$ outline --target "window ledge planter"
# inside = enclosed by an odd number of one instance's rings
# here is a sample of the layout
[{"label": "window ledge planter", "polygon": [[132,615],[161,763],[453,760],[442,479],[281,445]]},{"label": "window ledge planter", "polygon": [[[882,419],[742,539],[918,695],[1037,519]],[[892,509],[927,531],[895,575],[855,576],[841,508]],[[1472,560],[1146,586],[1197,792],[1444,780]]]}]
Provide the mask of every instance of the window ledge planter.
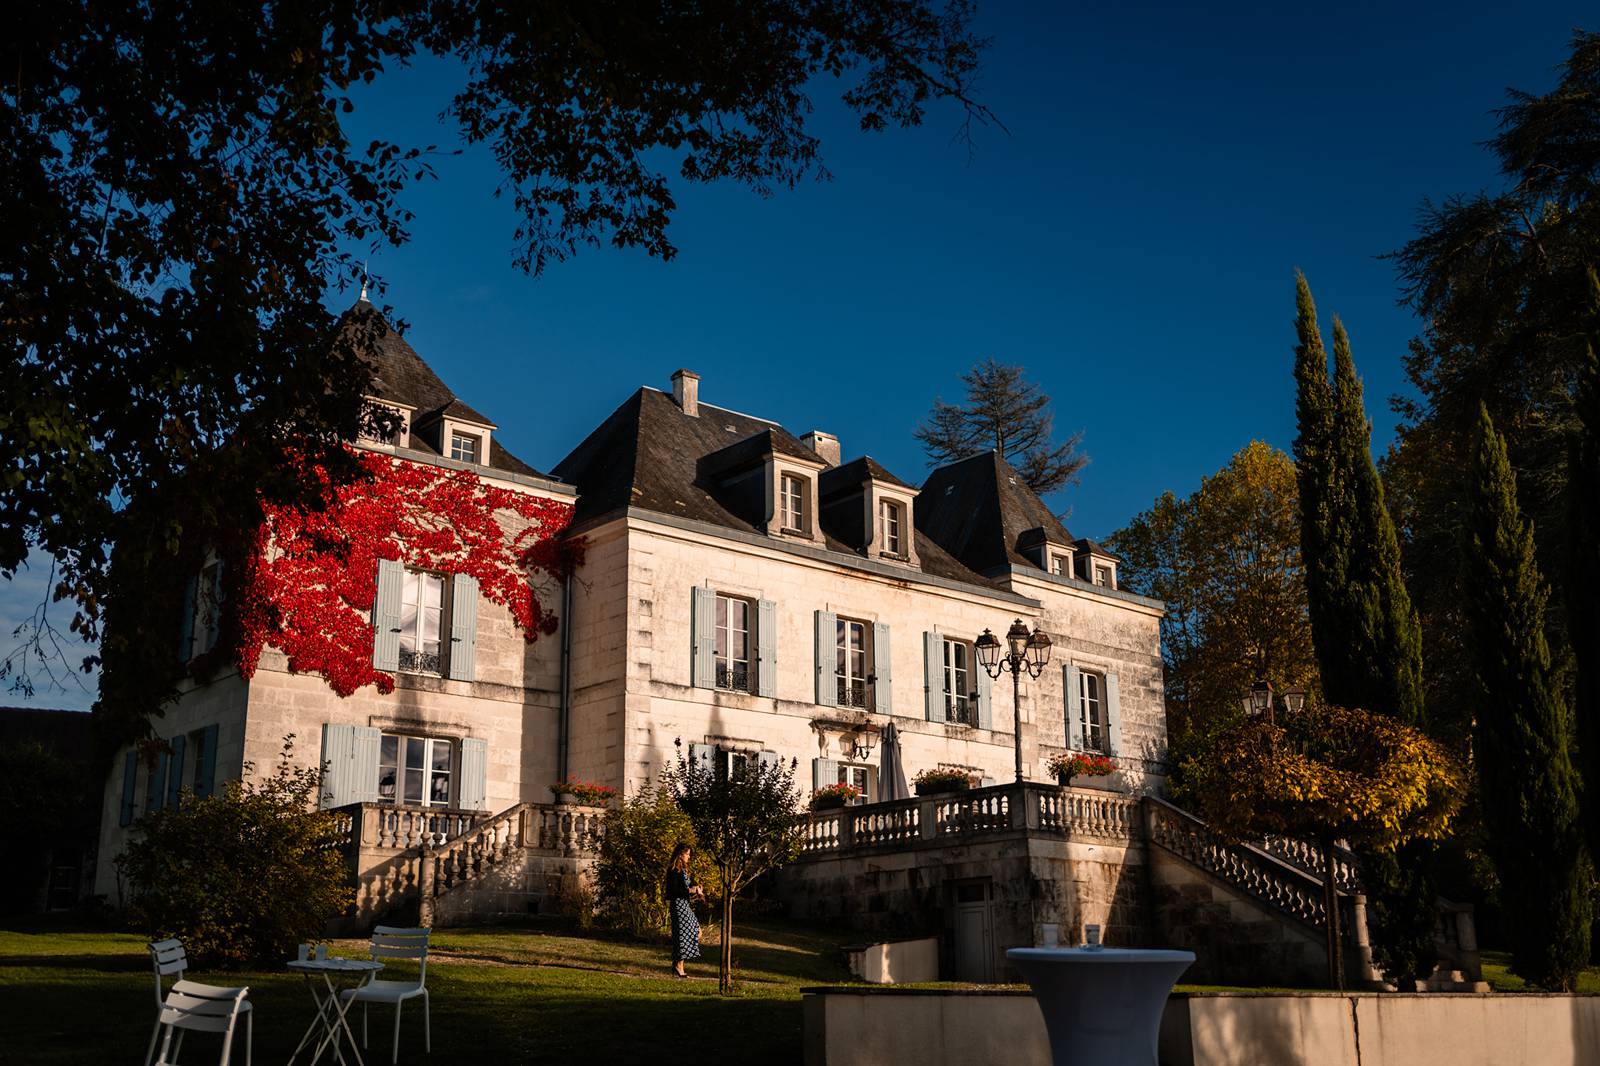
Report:
[{"label": "window ledge planter", "polygon": [[1098,753],[1073,752],[1068,754],[1058,755],[1049,760],[1048,767],[1056,776],[1058,784],[1064,788],[1076,781],[1079,787],[1110,789],[1118,769],[1114,759]]}]

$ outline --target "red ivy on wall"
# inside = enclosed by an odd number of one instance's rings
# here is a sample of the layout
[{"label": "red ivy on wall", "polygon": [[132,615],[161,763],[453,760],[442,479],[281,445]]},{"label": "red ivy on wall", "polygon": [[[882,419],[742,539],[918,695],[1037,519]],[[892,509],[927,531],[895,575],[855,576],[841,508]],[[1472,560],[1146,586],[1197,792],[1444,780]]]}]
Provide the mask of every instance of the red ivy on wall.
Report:
[{"label": "red ivy on wall", "polygon": [[[558,619],[541,601],[536,586],[539,575],[562,581],[583,561],[583,541],[556,536],[572,521],[573,505],[493,486],[469,471],[450,470],[366,452],[359,460],[368,477],[327,491],[332,501],[320,512],[271,507],[232,589],[237,611],[236,663],[243,677],[252,678],[264,646],[279,648],[294,672],[321,674],[342,698],[369,684],[386,694],[394,690],[395,677],[372,666],[374,630],[371,622],[378,559],[398,560],[408,567],[476,577],[483,597],[508,609],[529,644],[556,631]],[[305,475],[327,483],[326,472],[314,466]]]}]

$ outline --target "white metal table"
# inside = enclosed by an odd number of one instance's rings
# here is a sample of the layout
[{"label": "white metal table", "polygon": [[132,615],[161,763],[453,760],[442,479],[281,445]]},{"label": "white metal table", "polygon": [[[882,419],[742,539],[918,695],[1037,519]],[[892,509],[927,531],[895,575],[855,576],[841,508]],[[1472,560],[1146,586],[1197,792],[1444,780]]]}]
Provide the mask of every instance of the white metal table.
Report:
[{"label": "white metal table", "polygon": [[375,961],[336,958],[290,960],[286,965],[292,970],[302,973],[317,1008],[317,1014],[306,1030],[289,1061],[292,1066],[301,1052],[313,1038],[317,1038],[310,1062],[314,1066],[331,1044],[335,1061],[345,1066],[342,1045],[347,1038],[357,1066],[363,1066],[358,1046],[346,1018],[354,996],[341,1003],[340,994],[343,985],[353,977],[356,990],[365,985],[384,965]]},{"label": "white metal table", "polygon": [[1196,960],[1190,951],[1117,948],[1016,948],[1005,953],[1032,988],[1044,1018],[1055,1066],[1156,1066],[1159,1027],[1164,1008],[1176,979]]}]

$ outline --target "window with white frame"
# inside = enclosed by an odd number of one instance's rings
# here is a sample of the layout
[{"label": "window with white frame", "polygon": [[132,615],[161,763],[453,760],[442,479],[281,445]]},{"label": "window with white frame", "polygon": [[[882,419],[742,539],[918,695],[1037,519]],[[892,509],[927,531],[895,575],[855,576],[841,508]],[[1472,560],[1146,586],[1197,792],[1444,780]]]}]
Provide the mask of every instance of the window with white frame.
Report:
[{"label": "window with white frame", "polygon": [[1104,701],[1104,678],[1100,674],[1088,671],[1079,671],[1079,713],[1083,750],[1105,752],[1107,748]]},{"label": "window with white frame", "polygon": [[383,734],[380,739],[377,791],[379,802],[401,805],[449,807],[452,796],[453,744],[450,740],[401,735]]},{"label": "window with white frame", "polygon": [[869,625],[865,622],[840,618],[837,620],[836,659],[837,702],[839,706],[869,708],[869,694],[870,650],[868,642]]},{"label": "window with white frame", "polygon": [[450,458],[465,463],[478,463],[481,452],[481,437],[474,435],[456,432],[452,432],[450,446]]},{"label": "window with white frame", "polygon": [[747,752],[724,749],[719,748],[717,752],[717,765],[719,776],[731,780],[741,775],[752,760],[753,756]]},{"label": "window with white frame", "polygon": [[1068,557],[1064,553],[1052,552],[1049,555],[1049,572],[1054,575],[1061,576],[1070,576]]},{"label": "window with white frame", "polygon": [[441,636],[443,620],[445,578],[441,575],[407,568],[403,579],[399,642],[399,669],[406,672],[436,674],[443,673]]},{"label": "window with white frame", "polygon": [[783,474],[780,479],[780,525],[782,529],[794,532],[805,532],[806,510],[805,506],[806,482],[804,478],[791,474]]},{"label": "window with white frame", "polygon": [[742,598],[717,594],[716,599],[716,684],[718,688],[751,692],[755,675],[751,665],[752,603]]},{"label": "window with white frame", "polygon": [[1095,565],[1093,569],[1094,577],[1093,583],[1098,586],[1107,587],[1112,587],[1111,569],[1107,566]]},{"label": "window with white frame", "polygon": [[858,797],[851,803],[858,805],[874,802],[875,798],[871,793],[871,783],[875,775],[872,767],[863,765],[842,764],[838,765],[838,783],[854,786],[858,791]]},{"label": "window with white frame", "polygon": [[903,508],[899,503],[883,499],[879,504],[879,542],[883,553],[897,556],[905,554],[903,550],[902,528]]},{"label": "window with white frame", "polygon": [[946,721],[974,725],[977,721],[976,692],[972,670],[972,647],[966,641],[943,639],[943,667]]}]

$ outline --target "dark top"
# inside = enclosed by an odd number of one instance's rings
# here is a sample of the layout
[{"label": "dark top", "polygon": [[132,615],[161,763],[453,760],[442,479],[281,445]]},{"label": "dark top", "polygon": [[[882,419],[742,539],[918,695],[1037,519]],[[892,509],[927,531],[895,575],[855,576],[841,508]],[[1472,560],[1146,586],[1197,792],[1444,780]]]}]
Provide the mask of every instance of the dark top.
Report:
[{"label": "dark top", "polygon": [[665,882],[665,891],[667,900],[686,899],[691,898],[690,887],[691,883],[688,876],[685,872],[675,869],[668,871]]}]

